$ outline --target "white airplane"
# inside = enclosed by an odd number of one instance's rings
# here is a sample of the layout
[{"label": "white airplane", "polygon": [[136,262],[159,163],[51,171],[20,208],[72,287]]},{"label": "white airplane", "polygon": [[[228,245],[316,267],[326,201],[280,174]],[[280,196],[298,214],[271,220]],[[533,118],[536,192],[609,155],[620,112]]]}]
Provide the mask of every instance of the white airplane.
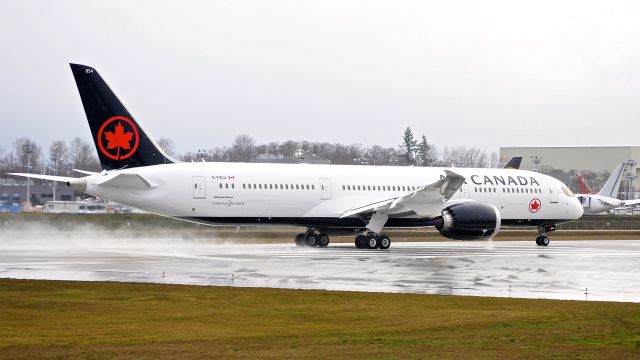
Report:
[{"label": "white airplane", "polygon": [[596,194],[591,194],[590,189],[582,177],[578,174],[578,179],[581,193],[576,195],[584,209],[584,214],[591,215],[597,214],[612,210],[619,207],[632,207],[640,203],[640,200],[619,200],[617,196],[623,175],[626,170],[627,163],[623,162],[617,165],[600,191]]},{"label": "white airplane", "polygon": [[79,178],[26,174],[11,174],[16,175],[63,182],[79,191],[158,214],[183,220],[211,225],[290,225],[306,227],[306,231],[297,235],[294,242],[298,245],[326,247],[329,243],[329,235],[354,235],[357,248],[388,249],[392,241],[380,231],[384,228],[433,226],[445,237],[462,240],[483,240],[493,237],[502,226],[537,226],[539,234],[535,242],[543,247],[549,244],[548,232],[555,230],[556,224],[575,220],[583,214],[583,207],[566,185],[554,178],[535,172],[511,169],[407,167],[246,163],[179,162],[166,155],[117,98],[95,69],[88,66],[70,64],[88,120],[103,169],[101,173],[82,172],[87,176]]}]

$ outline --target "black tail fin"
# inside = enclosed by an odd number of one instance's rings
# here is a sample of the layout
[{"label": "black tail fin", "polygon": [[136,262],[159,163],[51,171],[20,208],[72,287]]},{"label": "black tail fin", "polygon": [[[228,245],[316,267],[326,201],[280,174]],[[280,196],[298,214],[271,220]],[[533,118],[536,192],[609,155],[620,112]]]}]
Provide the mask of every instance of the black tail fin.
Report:
[{"label": "black tail fin", "polygon": [[521,164],[522,158],[523,157],[512,157],[509,161],[504,167],[504,169],[519,169]]},{"label": "black tail fin", "polygon": [[135,120],[111,90],[95,69],[84,65],[70,64],[90,127],[102,167],[108,170],[172,163],[176,161],[165,154],[157,144]]}]

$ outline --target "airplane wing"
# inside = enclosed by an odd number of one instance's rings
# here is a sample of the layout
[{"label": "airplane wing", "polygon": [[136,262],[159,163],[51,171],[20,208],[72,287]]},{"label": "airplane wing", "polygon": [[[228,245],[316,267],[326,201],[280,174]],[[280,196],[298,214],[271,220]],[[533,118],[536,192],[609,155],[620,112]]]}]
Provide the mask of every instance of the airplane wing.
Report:
[{"label": "airplane wing", "polygon": [[403,205],[421,216],[434,216],[440,214],[442,203],[450,199],[465,181],[464,177],[449,170],[445,170],[446,176],[435,182],[403,195],[373,203],[360,206],[354,207],[345,212],[341,217],[342,218],[359,214],[373,212],[388,212]]}]

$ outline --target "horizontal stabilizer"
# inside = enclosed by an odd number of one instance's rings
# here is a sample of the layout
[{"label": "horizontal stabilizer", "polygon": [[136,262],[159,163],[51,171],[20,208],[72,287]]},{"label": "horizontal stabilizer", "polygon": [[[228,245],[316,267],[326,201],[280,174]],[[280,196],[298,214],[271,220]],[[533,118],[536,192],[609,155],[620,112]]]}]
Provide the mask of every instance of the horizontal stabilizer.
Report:
[{"label": "horizontal stabilizer", "polygon": [[79,178],[56,176],[39,174],[21,173],[8,173],[7,175],[19,176],[24,177],[50,181],[54,181],[66,183],[70,187],[77,191],[84,192],[86,189],[87,182],[86,178]]},{"label": "horizontal stabilizer", "polygon": [[62,182],[66,183],[72,181],[78,180],[79,178],[64,177],[60,176],[45,175],[41,174],[19,173],[7,173],[7,175],[19,176],[23,177],[32,178],[43,180]]},{"label": "horizontal stabilizer", "polygon": [[75,169],[71,169],[74,171],[82,174],[89,175],[94,175],[99,174],[98,172],[94,172],[85,170]]}]

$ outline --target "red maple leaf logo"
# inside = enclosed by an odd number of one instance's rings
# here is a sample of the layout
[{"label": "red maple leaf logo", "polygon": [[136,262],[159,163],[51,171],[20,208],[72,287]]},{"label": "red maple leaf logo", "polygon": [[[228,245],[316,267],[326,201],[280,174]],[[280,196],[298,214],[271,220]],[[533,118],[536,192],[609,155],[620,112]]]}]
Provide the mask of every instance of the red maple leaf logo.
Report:
[{"label": "red maple leaf logo", "polygon": [[541,204],[539,200],[540,199],[534,198],[536,199],[531,200],[529,207],[530,212],[534,213],[538,211],[540,208]]},{"label": "red maple leaf logo", "polygon": [[119,123],[115,126],[115,132],[108,131],[104,133],[105,137],[108,142],[107,145],[107,149],[113,149],[117,148],[117,159],[121,158],[120,157],[120,149],[128,150],[131,149],[130,144],[132,140],[133,136],[133,132],[125,132],[121,122],[117,122]]}]

